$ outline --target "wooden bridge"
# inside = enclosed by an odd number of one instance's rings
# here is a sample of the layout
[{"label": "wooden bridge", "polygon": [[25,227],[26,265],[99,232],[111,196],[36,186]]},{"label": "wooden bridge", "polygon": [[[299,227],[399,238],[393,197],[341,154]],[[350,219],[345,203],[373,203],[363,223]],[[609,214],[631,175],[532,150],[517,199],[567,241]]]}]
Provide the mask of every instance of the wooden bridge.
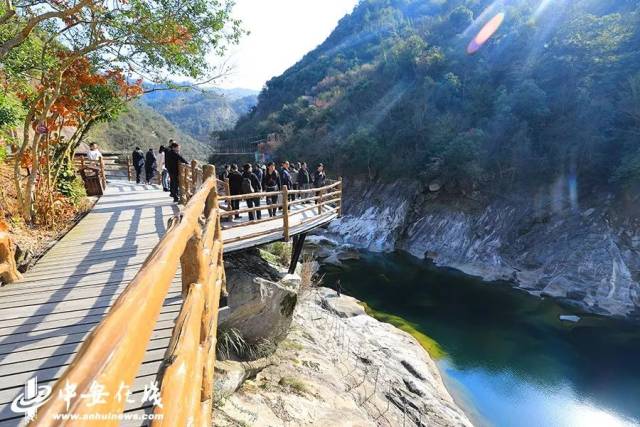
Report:
[{"label": "wooden bridge", "polygon": [[[338,181],[311,191],[291,191],[285,187],[278,192],[233,196],[224,193],[224,183],[217,181],[214,166],[193,164],[181,168],[181,189],[185,206],[181,209],[156,185],[137,185],[125,180],[110,181],[102,196],[88,215],[50,250],[20,281],[0,288],[0,426],[13,426],[27,423],[26,417],[35,415],[29,426],[92,425],[125,425],[210,426],[212,417],[214,368],[219,301],[226,282],[223,254],[271,242],[294,239],[294,267],[307,231],[326,224],[340,215],[342,183]],[[229,201],[278,196],[278,202],[261,208],[283,209],[276,216],[255,220],[229,220],[237,214],[245,215],[258,208],[229,209]],[[109,181],[103,169],[99,176]]]}]

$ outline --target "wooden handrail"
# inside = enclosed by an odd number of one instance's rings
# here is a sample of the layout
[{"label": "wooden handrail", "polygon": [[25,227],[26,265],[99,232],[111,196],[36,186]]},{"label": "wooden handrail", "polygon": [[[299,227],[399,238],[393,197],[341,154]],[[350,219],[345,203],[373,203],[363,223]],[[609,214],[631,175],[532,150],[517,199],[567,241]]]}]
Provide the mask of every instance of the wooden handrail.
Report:
[{"label": "wooden handrail", "polygon": [[[206,166],[203,174],[204,182],[189,200],[181,215],[174,217],[166,233],[105,317],[84,342],[72,363],[55,385],[51,395],[58,397],[70,383],[75,387],[68,408],[64,400],[57,398],[50,399],[40,408],[37,419],[31,422],[30,426],[46,426],[60,424],[56,420],[59,414],[72,413],[80,416],[94,414],[119,414],[124,410],[125,400],[116,398],[119,387],[131,385],[141,364],[157,319],[180,262],[183,268],[182,281],[186,293],[181,315],[190,321],[177,322],[162,370],[161,396],[166,399],[162,408],[155,407],[164,416],[164,420],[154,420],[154,424],[174,425],[185,409],[203,425],[211,425],[213,366],[215,362],[215,343],[218,303],[225,276],[222,260],[223,247],[216,188],[215,167]],[[80,396],[88,394],[95,383],[110,391],[101,405],[92,406]],[[208,223],[203,232],[198,221],[204,213]],[[185,324],[189,326],[189,333],[196,337],[183,337]],[[83,425],[82,421],[69,420],[64,425]],[[181,363],[189,365],[189,375],[184,375]],[[104,421],[102,425],[118,425],[118,420]],[[195,323],[201,328],[195,334],[191,329]],[[185,288],[185,282],[196,284]]]},{"label": "wooden handrail", "polygon": [[[81,417],[98,414],[110,416],[121,413],[125,409],[126,399],[118,399],[118,391],[123,386],[130,387],[137,374],[168,292],[180,265],[183,303],[158,376],[162,406],[155,405],[153,426],[191,425],[208,426],[212,425],[213,382],[218,314],[220,296],[226,289],[223,255],[222,216],[242,211],[249,212],[282,206],[283,216],[243,223],[241,227],[282,218],[283,224],[282,237],[286,241],[300,226],[322,218],[330,218],[341,210],[342,185],[339,181],[320,188],[304,190],[289,190],[285,185],[281,191],[220,197],[218,191],[219,180],[215,177],[215,168],[210,165],[200,166],[193,162],[189,165],[181,165],[179,171],[181,196],[185,206],[180,215],[173,217],[165,234],[105,317],[84,342],[72,363],[54,385],[52,395],[56,397],[48,400],[40,409],[36,420],[31,421],[30,426],[66,425],[71,426],[85,425]],[[220,200],[243,200],[266,196],[282,196],[282,203],[228,212],[221,211]],[[94,406],[81,396],[90,394],[96,383],[110,393],[103,396],[104,403]],[[279,232],[273,229],[240,235],[227,241],[231,242]],[[290,217],[316,209],[319,214],[290,225]],[[75,386],[69,402],[58,397],[71,383]],[[289,202],[289,196],[293,194],[320,194]],[[56,417],[68,413],[80,418],[62,422]],[[296,204],[315,201],[314,205],[298,209],[290,209]],[[100,424],[116,425],[119,421],[114,417]]]}]

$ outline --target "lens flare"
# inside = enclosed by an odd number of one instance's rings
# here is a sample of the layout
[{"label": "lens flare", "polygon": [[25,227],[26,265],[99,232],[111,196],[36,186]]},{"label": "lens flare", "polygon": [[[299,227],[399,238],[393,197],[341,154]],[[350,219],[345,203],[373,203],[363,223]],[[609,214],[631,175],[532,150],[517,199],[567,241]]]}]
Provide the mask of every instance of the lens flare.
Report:
[{"label": "lens flare", "polygon": [[472,54],[476,53],[487,41],[495,32],[499,29],[503,22],[505,17],[505,13],[501,12],[496,15],[488,22],[484,26],[475,37],[469,44],[467,48],[467,53]]}]

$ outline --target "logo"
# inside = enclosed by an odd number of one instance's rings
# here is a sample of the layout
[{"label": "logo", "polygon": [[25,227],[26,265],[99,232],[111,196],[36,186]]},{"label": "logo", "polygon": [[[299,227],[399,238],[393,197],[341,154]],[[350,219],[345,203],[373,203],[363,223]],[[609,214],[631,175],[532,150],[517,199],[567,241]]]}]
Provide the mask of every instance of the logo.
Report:
[{"label": "logo", "polygon": [[35,377],[30,379],[25,383],[24,392],[13,401],[11,407],[12,411],[16,413],[24,413],[25,419],[28,421],[34,420],[38,408],[43,405],[51,394],[51,386],[46,385],[38,386],[37,377]]}]

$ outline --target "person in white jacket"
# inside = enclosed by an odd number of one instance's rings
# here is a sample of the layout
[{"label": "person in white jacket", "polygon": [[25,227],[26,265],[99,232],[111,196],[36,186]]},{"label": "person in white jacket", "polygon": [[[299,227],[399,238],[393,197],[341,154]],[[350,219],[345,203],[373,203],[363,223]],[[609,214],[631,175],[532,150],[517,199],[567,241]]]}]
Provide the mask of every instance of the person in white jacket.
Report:
[{"label": "person in white jacket", "polygon": [[157,161],[157,167],[160,172],[163,189],[165,191],[170,191],[169,184],[169,175],[165,163],[165,153],[166,149],[162,144],[159,149],[159,153],[156,157]]},{"label": "person in white jacket", "polygon": [[90,145],[90,149],[87,153],[87,159],[93,161],[97,161],[101,158],[103,157],[101,153],[98,148],[97,144],[95,143],[91,143]]}]

